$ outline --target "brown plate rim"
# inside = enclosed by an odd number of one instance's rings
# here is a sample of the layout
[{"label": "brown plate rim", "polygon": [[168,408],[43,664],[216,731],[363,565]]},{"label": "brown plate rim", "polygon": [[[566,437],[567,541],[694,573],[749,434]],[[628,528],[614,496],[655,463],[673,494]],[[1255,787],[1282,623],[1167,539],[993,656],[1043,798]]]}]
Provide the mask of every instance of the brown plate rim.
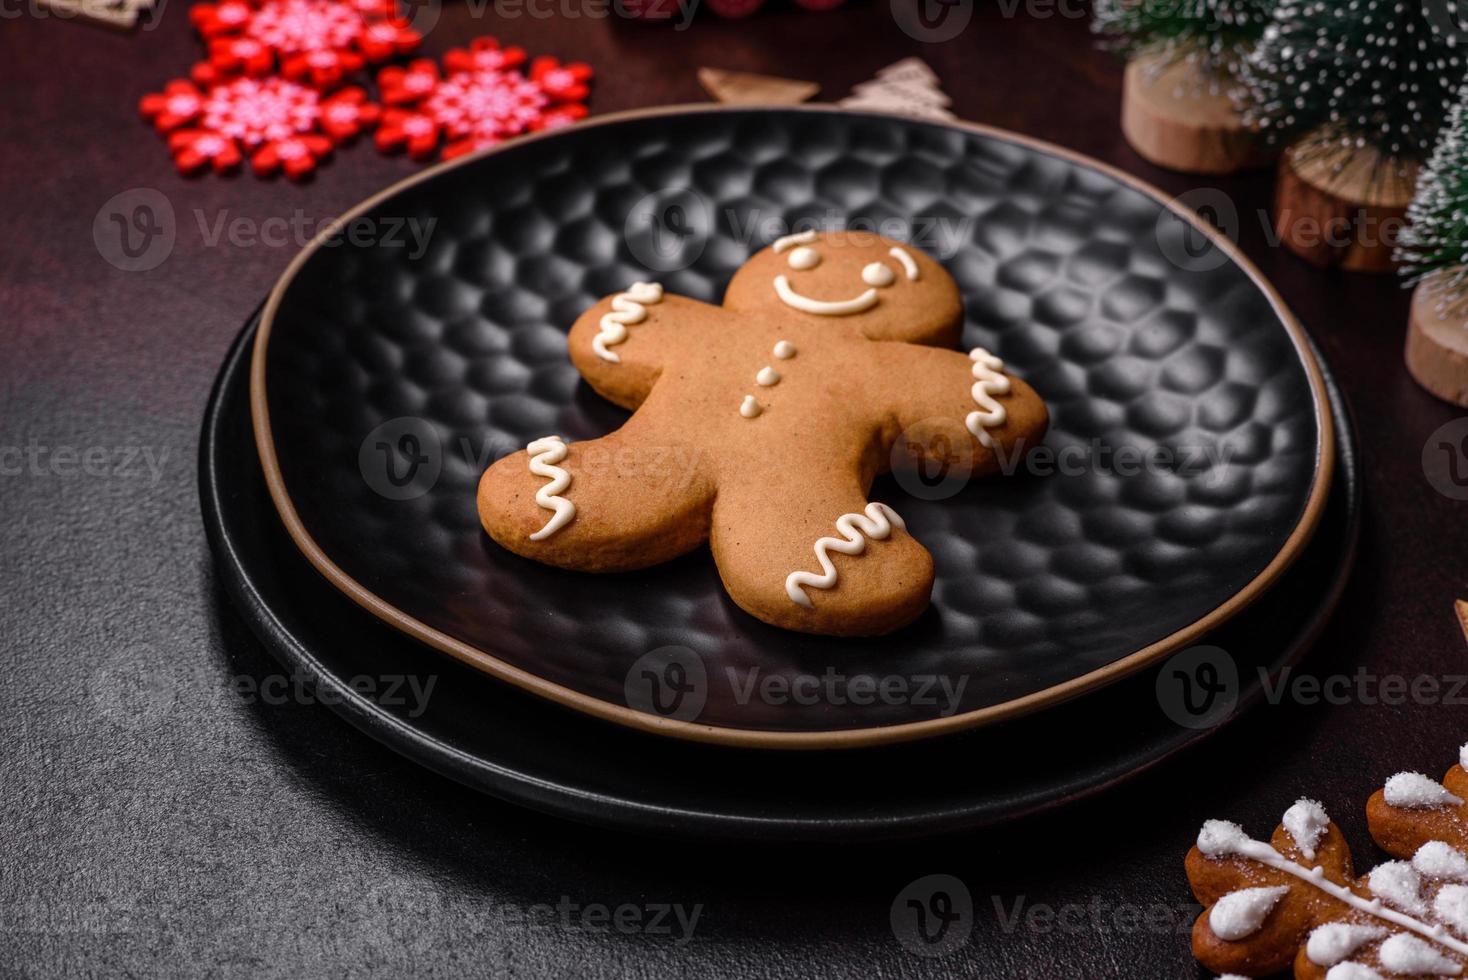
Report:
[{"label": "brown plate rim", "polygon": [[[266,393],[266,353],[282,298],[298,273],[331,234],[330,225],[295,256],[272,289],[263,310],[251,357],[250,404],[254,436],[270,496],[291,539],[315,568],[350,599],[387,624],[479,670],[563,706],[608,721],[655,734],[744,748],[779,749],[839,749],[891,744],[959,732],[1037,711],[1100,688],[1156,662],[1230,620],[1263,593],[1298,557],[1313,534],[1324,511],[1335,463],[1335,437],[1324,380],[1304,330],[1275,288],[1231,240],[1164,191],[1113,166],[1048,142],[979,123],[956,121],[936,125],[1006,141],[1082,165],[1152,197],[1214,242],[1263,293],[1288,333],[1308,377],[1318,432],[1314,481],[1299,520],[1274,557],[1248,584],[1198,620],[1128,655],[1078,677],[1020,697],[948,717],[869,728],[793,732],[744,729],[695,723],[651,715],[559,685],[421,622],[364,587],[333,562],[307,531],[285,486],[273,440]],[[427,168],[376,193],[343,214],[336,225],[349,222],[395,194],[447,172],[531,141],[557,138],[563,131],[547,131]],[[759,107],[695,104],[665,106],[606,114],[574,125],[574,132],[631,120],[692,113],[757,112]],[[860,116],[882,115],[822,105],[768,107],[774,111]]]}]

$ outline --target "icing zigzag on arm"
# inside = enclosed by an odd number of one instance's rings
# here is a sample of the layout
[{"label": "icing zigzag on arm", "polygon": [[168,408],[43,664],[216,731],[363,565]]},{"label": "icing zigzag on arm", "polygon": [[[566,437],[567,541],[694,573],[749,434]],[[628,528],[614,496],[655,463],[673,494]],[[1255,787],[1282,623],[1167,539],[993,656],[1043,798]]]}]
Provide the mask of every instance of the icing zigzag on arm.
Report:
[{"label": "icing zigzag on arm", "polygon": [[615,296],[611,303],[612,310],[600,319],[600,331],[592,341],[593,350],[601,359],[614,363],[620,363],[620,356],[608,350],[608,346],[616,345],[625,341],[628,335],[627,326],[643,322],[648,316],[647,306],[661,303],[663,296],[663,288],[659,283],[635,282],[628,290]]},{"label": "icing zigzag on arm", "polygon": [[528,468],[534,475],[549,478],[549,482],[537,490],[535,500],[540,507],[554,512],[541,529],[528,537],[533,541],[540,541],[557,532],[576,515],[575,504],[561,496],[571,483],[571,476],[566,470],[556,465],[564,460],[568,453],[568,448],[560,436],[548,436],[531,442],[526,449],[531,455]]},{"label": "icing zigzag on arm", "polygon": [[885,504],[873,502],[866,505],[865,514],[851,513],[843,515],[836,520],[836,528],[844,536],[819,538],[814,547],[815,554],[823,570],[821,574],[804,571],[791,572],[786,581],[786,591],[793,602],[812,609],[813,603],[803,586],[824,590],[832,588],[837,583],[837,575],[829,551],[847,555],[859,555],[865,551],[867,537],[873,540],[886,540],[894,527],[905,530],[906,524],[897,513]]},{"label": "icing zigzag on arm", "polygon": [[974,348],[969,355],[973,362],[972,370],[975,381],[971,389],[972,397],[980,410],[969,413],[965,420],[965,425],[984,447],[992,448],[993,441],[986,428],[1004,425],[1007,418],[1007,410],[992,396],[1009,394],[1011,387],[1010,379],[1002,373],[1004,362],[983,348]]}]

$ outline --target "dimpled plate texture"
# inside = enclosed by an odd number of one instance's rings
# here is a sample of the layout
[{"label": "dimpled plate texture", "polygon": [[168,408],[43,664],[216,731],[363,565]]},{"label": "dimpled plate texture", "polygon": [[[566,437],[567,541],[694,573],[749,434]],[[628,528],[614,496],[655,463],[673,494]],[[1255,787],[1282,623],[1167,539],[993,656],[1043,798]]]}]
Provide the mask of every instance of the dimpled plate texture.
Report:
[{"label": "dimpled plate texture", "polygon": [[[955,713],[966,713],[1046,690],[1109,665],[1194,623],[1244,588],[1280,551],[1303,517],[1321,464],[1319,407],[1299,350],[1265,294],[1247,273],[1158,200],[1083,163],[996,136],[947,126],[847,113],[750,110],[653,115],[570,129],[450,168],[379,201],[368,211],[382,240],[317,249],[284,283],[265,354],[265,397],[283,484],[308,535],[343,572],[402,614],[535,676],[622,708],[629,669],[648,652],[673,644],[695,650],[711,677],[699,723],[766,732],[841,731],[928,720],[953,706],[914,699],[864,705],[741,696],[738,681],[757,675],[933,675],[968,678]],[[964,346],[987,346],[1043,395],[1053,416],[1047,445],[1085,453],[1076,472],[990,478],[929,501],[882,477],[871,495],[892,504],[936,559],[933,605],[914,625],[888,637],[857,641],[795,635],[757,622],[728,601],[706,552],[639,573],[597,577],[544,567],[501,550],[480,530],[473,495],[484,466],[550,432],[577,441],[610,432],[627,417],[583,384],[566,356],[565,332],[582,309],[637,279],[658,279],[668,290],[716,303],[735,268],[789,226],[834,222],[902,229],[945,264],[965,297]],[[393,500],[369,472],[374,429],[391,452],[420,456],[437,474],[420,496]],[[647,203],[681,193],[686,213],[685,267],[650,269],[640,258],[662,259]],[[1123,471],[1111,454],[1120,446],[1145,455],[1160,446],[1191,471]],[[422,255],[385,232],[407,220],[435,224]],[[417,441],[397,435],[406,417]]]}]

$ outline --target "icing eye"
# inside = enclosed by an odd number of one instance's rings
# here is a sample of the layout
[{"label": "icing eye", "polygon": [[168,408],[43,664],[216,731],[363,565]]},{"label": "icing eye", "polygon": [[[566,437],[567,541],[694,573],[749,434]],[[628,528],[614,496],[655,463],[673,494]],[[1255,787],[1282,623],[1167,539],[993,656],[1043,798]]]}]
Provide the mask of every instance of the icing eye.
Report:
[{"label": "icing eye", "polygon": [[821,255],[815,250],[808,247],[798,247],[790,253],[788,260],[790,267],[797,270],[808,270],[816,267],[821,262]]},{"label": "icing eye", "polygon": [[880,262],[874,262],[865,266],[862,271],[862,279],[867,285],[875,287],[885,287],[891,285],[895,279],[893,271],[887,266]]}]

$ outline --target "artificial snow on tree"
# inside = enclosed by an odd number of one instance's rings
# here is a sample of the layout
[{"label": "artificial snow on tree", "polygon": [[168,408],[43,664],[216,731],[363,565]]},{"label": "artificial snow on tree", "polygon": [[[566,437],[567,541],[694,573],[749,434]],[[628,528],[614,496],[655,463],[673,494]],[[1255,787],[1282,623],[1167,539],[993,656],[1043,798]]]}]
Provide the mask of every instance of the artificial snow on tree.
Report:
[{"label": "artificial snow on tree", "polygon": [[1465,76],[1463,53],[1468,32],[1461,20],[1464,0],[1287,0],[1279,5],[1260,42],[1243,65],[1239,93],[1245,119],[1273,139],[1289,145],[1282,159],[1276,206],[1276,228],[1286,245],[1317,264],[1375,271],[1391,271],[1393,248],[1417,179]]},{"label": "artificial snow on tree", "polygon": [[1128,59],[1123,88],[1122,132],[1140,156],[1159,166],[1190,173],[1221,174],[1267,163],[1271,156],[1257,132],[1247,124],[1231,98],[1240,64],[1265,31],[1275,0],[1141,0],[1097,0],[1093,28]]},{"label": "artificial snow on tree", "polygon": [[1452,109],[1437,146],[1418,181],[1416,194],[1407,211],[1408,223],[1396,256],[1410,282],[1415,284],[1405,355],[1407,367],[1419,384],[1440,398],[1468,407],[1468,88]]},{"label": "artificial snow on tree", "polygon": [[1207,820],[1186,860],[1186,874],[1203,909],[1192,934],[1193,955],[1209,969],[1234,975],[1266,976],[1293,968],[1293,977],[1332,980],[1402,980],[1409,977],[1463,975],[1468,963],[1468,773],[1468,744],[1460,750],[1460,759],[1441,784],[1419,773],[1403,772],[1391,777],[1367,802],[1367,820],[1373,839],[1394,859],[1357,878],[1349,846],[1320,803],[1303,798],[1289,808],[1269,841],[1251,840],[1240,826],[1222,820]]}]

